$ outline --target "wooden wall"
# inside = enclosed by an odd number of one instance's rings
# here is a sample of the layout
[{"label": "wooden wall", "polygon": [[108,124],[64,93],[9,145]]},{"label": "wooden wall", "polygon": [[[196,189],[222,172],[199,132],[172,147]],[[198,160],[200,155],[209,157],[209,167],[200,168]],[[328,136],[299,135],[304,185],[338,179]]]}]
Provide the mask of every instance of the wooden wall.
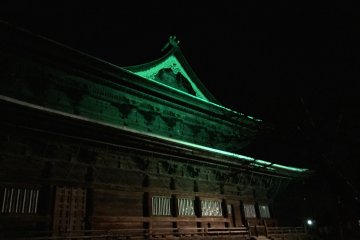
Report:
[{"label": "wooden wall", "polygon": [[[250,179],[257,177],[245,171],[236,173],[242,178],[233,178],[234,173],[225,166],[207,164],[205,156],[202,162],[180,158],[176,155],[166,155],[156,154],[146,151],[137,146],[140,142],[131,143],[131,148],[122,147],[128,145],[127,138],[112,139],[112,143],[120,143],[119,146],[108,144],[103,141],[98,141],[100,134],[93,129],[83,129],[68,125],[67,135],[54,131],[65,122],[55,123],[50,132],[40,131],[11,125],[3,122],[0,126],[0,190],[7,187],[26,186],[30,189],[36,188],[40,190],[37,212],[30,214],[0,213],[0,231],[13,233],[16,230],[50,230],[63,231],[71,229],[87,229],[168,228],[175,227],[184,228],[207,227],[234,227],[246,225],[241,210],[241,201],[251,201],[255,203],[259,198],[263,202],[267,202],[266,195],[268,189],[261,185],[252,184]],[[169,196],[173,199],[188,197],[196,199],[197,204],[203,199],[214,199],[220,201],[223,207],[223,216],[201,216],[198,205],[195,216],[178,216],[175,202],[170,216],[154,216],[151,212],[151,196],[164,195]],[[83,212],[70,210],[77,215],[77,218],[66,219],[66,213],[58,211],[60,202],[56,200],[56,189],[63,188],[71,189],[84,189],[84,198]],[[231,205],[231,213],[227,212],[227,205]],[[79,213],[83,214],[83,220],[79,219]],[[86,133],[88,138],[79,138]],[[73,202],[80,202],[74,196]],[[107,133],[106,137],[111,137],[111,133]],[[40,125],[46,123],[39,121]]]}]

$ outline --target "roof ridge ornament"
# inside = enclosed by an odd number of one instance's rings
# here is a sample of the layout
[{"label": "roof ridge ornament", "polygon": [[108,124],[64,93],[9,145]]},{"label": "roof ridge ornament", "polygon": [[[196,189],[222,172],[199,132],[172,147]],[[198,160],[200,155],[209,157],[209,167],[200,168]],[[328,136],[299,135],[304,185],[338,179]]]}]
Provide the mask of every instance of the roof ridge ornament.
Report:
[{"label": "roof ridge ornament", "polygon": [[171,36],[170,35],[169,40],[161,50],[161,52],[162,52],[171,45],[176,48],[177,48],[180,42],[180,41],[176,39],[176,36]]}]

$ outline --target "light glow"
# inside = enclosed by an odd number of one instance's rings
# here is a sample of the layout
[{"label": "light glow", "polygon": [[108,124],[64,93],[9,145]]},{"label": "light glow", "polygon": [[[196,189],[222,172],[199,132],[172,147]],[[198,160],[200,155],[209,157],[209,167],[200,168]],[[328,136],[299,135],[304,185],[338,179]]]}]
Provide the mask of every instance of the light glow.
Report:
[{"label": "light glow", "polygon": [[312,226],[314,223],[315,222],[311,219],[308,219],[306,222],[308,226]]}]

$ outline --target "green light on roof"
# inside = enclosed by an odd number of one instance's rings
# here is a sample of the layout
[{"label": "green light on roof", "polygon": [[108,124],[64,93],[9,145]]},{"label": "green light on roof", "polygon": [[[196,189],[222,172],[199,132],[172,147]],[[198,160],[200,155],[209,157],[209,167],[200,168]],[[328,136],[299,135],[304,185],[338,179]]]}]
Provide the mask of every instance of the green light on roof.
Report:
[{"label": "green light on roof", "polygon": [[305,172],[309,170],[307,169],[291,167],[277,164],[272,164],[266,161],[257,159],[243,155],[233,153],[200,145],[191,143],[162,136],[145,132],[143,132],[133,129],[127,127],[99,121],[82,116],[76,115],[70,113],[66,113],[61,111],[52,109],[21,101],[21,100],[14,99],[6,96],[0,95],[0,99],[10,102],[29,107],[43,111],[54,113],[72,118],[94,123],[101,125],[106,126],[112,127],[116,129],[127,130],[125,131],[131,132],[142,135],[146,135],[155,138],[166,140],[166,141],[176,143],[195,148],[231,157],[238,159],[249,161],[249,165],[265,168],[269,170],[277,170],[273,168],[286,170],[296,172]]},{"label": "green light on roof", "polygon": [[278,168],[290,171],[297,172],[305,172],[309,169],[290,167],[286,166],[277,164],[273,164],[269,162],[262,160],[257,159],[243,155],[238,154],[225,151],[204,146],[183,141],[151,134],[148,134],[168,141],[175,142],[181,144],[199,149],[205,150],[210,152],[217,153],[222,155],[231,157],[243,160],[250,161],[250,165],[257,167],[265,168],[269,170],[275,171],[277,167]]},{"label": "green light on roof", "polygon": [[254,163],[250,163],[250,165],[255,167],[258,168],[264,168],[268,170],[275,171],[275,168],[267,166],[261,165],[263,164]]},{"label": "green light on roof", "polygon": [[269,162],[263,160],[255,159],[255,163],[256,162],[263,165],[273,165],[271,164],[273,163]]},{"label": "green light on roof", "polygon": [[[129,71],[132,73],[147,79],[158,84],[162,85],[192,97],[211,104],[218,107],[231,112],[237,115],[244,116],[244,114],[235,111],[209,101],[204,95],[197,87],[196,85],[191,79],[175,56],[171,55],[170,56],[155,66],[149,69],[141,71]],[[179,72],[188,80],[196,94],[196,96],[193,95],[157,81],[155,76],[156,76],[161,69],[165,69],[166,68],[171,68],[175,74]],[[250,116],[245,116],[248,118],[255,121],[259,122],[263,121],[260,119],[256,119]]]},{"label": "green light on roof", "polygon": [[292,167],[287,166],[276,164],[271,165],[277,168],[285,169],[286,170],[300,172],[305,172],[309,170],[307,169],[298,168]]},{"label": "green light on roof", "polygon": [[[238,115],[243,117],[245,115],[242,113],[240,113],[233,110],[217,104],[207,100],[207,99],[200,98],[191,94],[188,93],[180,90],[176,88],[172,87],[157,81],[149,78],[145,78],[148,80],[156,84],[158,84],[171,89],[178,92],[182,94],[184,94],[190,97],[207,103],[217,107],[233,113],[233,114]],[[259,122],[263,121],[260,119],[255,119],[251,117],[249,118]],[[137,74],[137,73],[126,70],[127,71],[129,72],[137,75],[143,77],[143,76]],[[248,116],[247,116],[248,118],[250,117]]]},{"label": "green light on roof", "polygon": [[181,64],[177,59],[175,56],[171,55],[170,56],[152,68],[141,71],[133,72],[136,74],[140,76],[151,80],[155,80],[157,78],[155,78],[158,73],[161,69],[171,68],[174,73],[176,74],[179,72],[188,80],[195,93],[197,97],[202,99],[207,100],[207,99],[203,94],[197,87],[195,83],[193,82],[184,69]]},{"label": "green light on roof", "polygon": [[255,121],[259,121],[259,122],[263,120],[259,119],[255,119],[255,118],[251,116],[247,116],[247,118],[248,118]]}]

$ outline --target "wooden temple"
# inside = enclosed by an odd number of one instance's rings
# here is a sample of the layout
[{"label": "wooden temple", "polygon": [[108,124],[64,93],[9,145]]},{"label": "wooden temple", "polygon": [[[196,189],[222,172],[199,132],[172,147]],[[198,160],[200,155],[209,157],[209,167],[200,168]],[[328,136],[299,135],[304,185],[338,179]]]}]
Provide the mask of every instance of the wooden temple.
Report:
[{"label": "wooden temple", "polygon": [[[287,238],[283,238],[284,229],[278,226],[272,206],[278,191],[286,186],[292,180],[307,175],[307,170],[272,163],[239,154],[267,126],[262,121],[222,106],[201,82],[181,52],[176,39],[171,37],[167,51],[162,57],[151,62],[131,67],[120,67],[1,21],[0,56],[0,103],[1,107],[0,142],[0,239],[212,239],[248,239],[261,236],[273,239],[306,239],[306,234],[302,228],[286,228]],[[290,238],[291,234],[299,238]]]}]

